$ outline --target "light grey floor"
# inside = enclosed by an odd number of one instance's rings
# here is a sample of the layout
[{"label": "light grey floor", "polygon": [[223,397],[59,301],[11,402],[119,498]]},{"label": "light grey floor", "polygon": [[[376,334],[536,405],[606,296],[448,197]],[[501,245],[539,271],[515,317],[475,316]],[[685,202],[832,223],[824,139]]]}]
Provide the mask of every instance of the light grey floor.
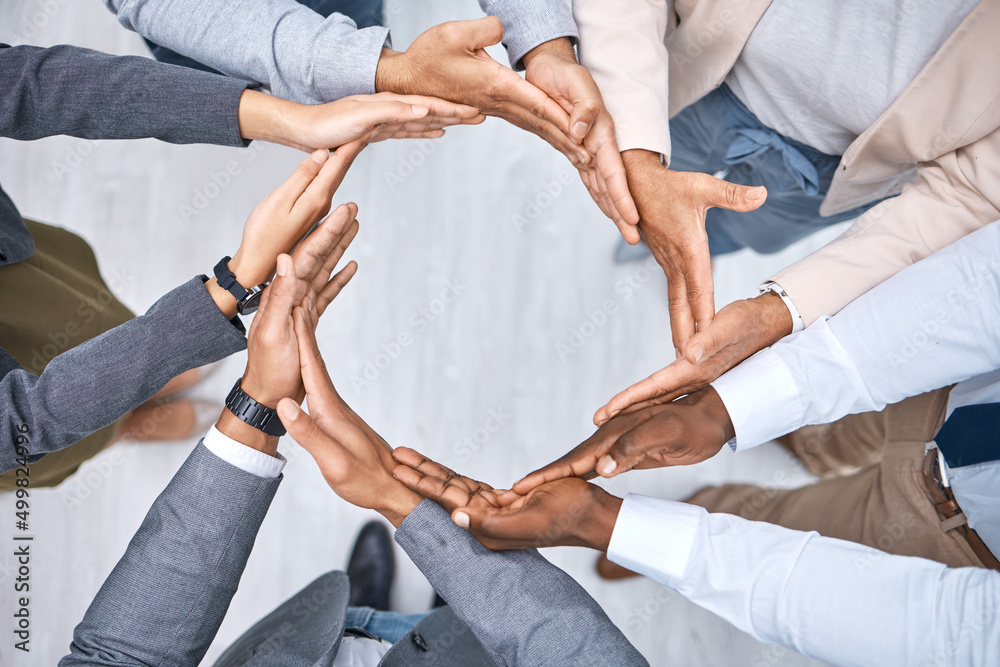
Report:
[{"label": "light grey floor", "polygon": [[[562,453],[592,432],[591,415],[613,393],[664,365],[671,355],[663,274],[641,263],[619,266],[610,261],[618,234],[592,203],[567,162],[540,140],[492,118],[480,127],[452,130],[443,141],[378,143],[359,158],[335,200],[359,203],[362,230],[349,255],[360,263],[360,272],[321,325],[321,343],[338,387],[349,402],[393,444],[406,444],[499,486]],[[302,155],[287,148],[261,144],[245,150],[198,146],[179,147],[151,141],[105,142],[55,138],[28,143],[0,140],[0,180],[26,216],[67,226],[92,242],[112,291],[138,312],[160,295],[235,251],[245,217],[257,200],[284,180]],[[13,651],[11,615],[0,612],[0,665],[51,665],[65,653],[74,627],[154,500],[193,446],[193,442],[165,445],[119,445],[88,464],[61,488],[33,493],[32,653]],[[208,663],[254,621],[322,572],[344,566],[357,528],[373,515],[343,503],[326,487],[310,457],[286,438],[287,475],[261,532],[231,610],[208,657]],[[646,579],[611,585],[592,574],[595,553],[559,548],[546,555],[580,580],[654,665],[806,665],[815,663],[780,647],[764,645]],[[0,40],[14,43],[75,44],[122,54],[146,54],[139,38],[118,26],[99,0],[6,0],[0,19]],[[782,488],[809,481],[799,465],[773,444],[736,457],[727,453],[697,467],[632,474],[606,485],[616,493],[632,491],[678,499],[707,484],[739,479]],[[760,279],[821,244],[816,237],[776,256],[762,257],[746,253],[723,258],[716,263],[717,305],[753,294]],[[473,0],[388,3],[395,44],[401,48],[434,22],[480,15]],[[433,596],[429,585],[401,551],[393,603],[403,612],[424,611]],[[243,367],[243,357],[230,358],[198,394],[219,401]],[[13,608],[13,550],[0,546],[0,610]],[[13,498],[0,496],[0,544],[11,545]],[[214,180],[231,160],[240,166],[240,174],[221,186]],[[436,302],[449,285],[461,295],[448,306]],[[502,414],[502,427],[485,437],[489,415]],[[391,345],[405,331],[414,341],[397,352]],[[615,314],[596,315],[610,301]]]}]

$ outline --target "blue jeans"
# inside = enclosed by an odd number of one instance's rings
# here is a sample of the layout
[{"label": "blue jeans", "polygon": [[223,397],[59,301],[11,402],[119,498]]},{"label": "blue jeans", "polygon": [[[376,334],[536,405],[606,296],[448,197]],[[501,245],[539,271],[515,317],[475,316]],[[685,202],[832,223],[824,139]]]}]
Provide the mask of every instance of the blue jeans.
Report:
[{"label": "blue jeans", "polygon": [[722,178],[733,183],[750,186],[765,186],[768,191],[766,203],[754,211],[741,213],[719,208],[711,208],[706,215],[706,227],[711,255],[720,255],[748,247],[760,253],[776,252],[820,229],[858,216],[878,202],[826,217],[819,216],[819,208],[828,190],[841,158],[826,154],[764,126],[724,84],[670,119],[671,151],[670,169],[708,173],[726,172]]},{"label": "blue jeans", "polygon": [[367,607],[349,607],[346,616],[345,629],[361,630],[373,636],[393,644],[404,636],[420,621],[432,612],[427,612],[405,615],[387,611],[380,611]]},{"label": "blue jeans", "polygon": [[[312,9],[324,17],[328,17],[335,12],[343,14],[354,20],[359,29],[375,26],[382,25],[383,4],[382,0],[299,0],[300,3]],[[195,60],[149,41],[145,40],[152,54],[158,61],[210,72],[217,73],[215,70]]]}]

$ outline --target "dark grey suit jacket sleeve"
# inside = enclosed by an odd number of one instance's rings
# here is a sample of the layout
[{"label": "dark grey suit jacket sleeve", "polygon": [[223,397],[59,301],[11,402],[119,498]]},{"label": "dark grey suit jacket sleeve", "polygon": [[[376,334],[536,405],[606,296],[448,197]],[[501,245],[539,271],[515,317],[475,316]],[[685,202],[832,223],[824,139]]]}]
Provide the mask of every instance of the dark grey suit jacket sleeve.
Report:
[{"label": "dark grey suit jacket sleeve", "polygon": [[485,548],[466,531],[453,524],[448,513],[432,502],[424,500],[396,530],[395,538],[457,615],[469,628],[498,665],[613,665],[620,667],[649,664],[611,621],[592,597],[573,579],[534,550],[493,552]]},{"label": "dark grey suit jacket sleeve", "polygon": [[189,667],[200,663],[214,638],[235,593],[260,526],[282,478],[262,479],[230,465],[199,444],[152,506],[125,553],[96,596],[81,623],[76,627],[70,653],[59,662],[60,667],[85,665],[124,666]]},{"label": "dark grey suit jacket sleeve", "polygon": [[60,134],[93,139],[155,138],[172,143],[206,143],[235,146],[247,145],[239,134],[238,121],[239,100],[248,83],[222,76],[157,62],[148,58],[110,55],[87,49],[64,45],[47,48],[0,45],[0,135],[25,141]]},{"label": "dark grey suit jacket sleeve", "polygon": [[[202,277],[197,277],[166,294],[144,314],[55,357],[39,377],[22,369],[10,370],[0,382],[0,472],[17,468],[15,442],[27,449],[29,462],[34,462],[45,454],[62,449],[118,419],[150,398],[172,378],[185,371],[223,358],[246,347],[245,335],[225,318],[205,288]],[[0,368],[11,367],[9,354],[0,357]]]}]

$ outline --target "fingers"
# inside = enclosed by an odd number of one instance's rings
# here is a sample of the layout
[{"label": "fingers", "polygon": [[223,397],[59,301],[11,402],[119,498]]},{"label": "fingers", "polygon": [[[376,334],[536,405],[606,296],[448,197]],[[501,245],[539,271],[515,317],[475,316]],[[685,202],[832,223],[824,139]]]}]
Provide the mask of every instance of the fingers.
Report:
[{"label": "fingers", "polygon": [[301,162],[291,176],[276,191],[288,204],[288,209],[292,208],[294,204],[320,173],[328,160],[329,152],[325,149],[320,149],[313,152]]},{"label": "fingers", "polygon": [[315,456],[314,452],[327,448],[334,442],[319,427],[310,416],[301,409],[294,399],[282,398],[278,404],[277,408],[279,419],[289,435],[300,445]]},{"label": "fingers", "polygon": [[298,307],[293,310],[293,322],[299,350],[299,357],[302,380],[311,408],[318,408],[314,412],[322,422],[324,413],[336,405],[338,398],[318,347],[314,328],[304,308]]},{"label": "fingers", "polygon": [[606,452],[618,431],[612,432],[607,430],[603,432],[599,431],[562,457],[544,467],[530,473],[513,485],[510,490],[518,495],[524,495],[541,485],[559,479],[570,477],[582,477],[595,470],[596,463]]},{"label": "fingers", "polygon": [[[337,189],[342,182],[354,160],[367,143],[367,137],[347,143],[341,146],[325,160],[317,174],[305,187],[296,199],[293,205],[293,210],[302,207],[307,207],[306,215],[312,214],[317,217],[329,210],[330,203]],[[324,151],[322,149],[313,153],[307,160]]]},{"label": "fingers", "polygon": [[[299,244],[293,253],[296,275],[310,283],[314,283],[321,274],[321,270],[327,266],[331,258],[335,256],[338,262],[356,231],[355,217],[357,208],[354,204],[340,205],[330,216]],[[345,243],[344,241],[353,228],[354,230]]]},{"label": "fingers", "polygon": [[329,305],[339,294],[342,290],[350,281],[356,273],[358,266],[356,262],[352,261],[335,275],[318,294],[316,300],[315,309],[317,317],[321,316]]},{"label": "fingers", "polygon": [[617,394],[603,407],[598,410],[594,418],[594,423],[600,426],[629,406],[658,397],[667,396],[675,397],[682,395],[680,391],[686,384],[691,374],[691,365],[682,360],[673,363]]},{"label": "fingers", "polygon": [[[730,339],[735,332],[729,330],[729,327],[722,326],[714,327],[710,326],[692,336],[683,349],[684,358],[691,364],[696,364],[715,355],[728,345]],[[721,324],[725,325],[725,319]]]},{"label": "fingers", "polygon": [[[588,149],[595,154],[595,166],[604,179],[612,205],[620,218],[633,227],[639,223],[639,216],[636,205],[629,189],[625,170],[615,138],[614,127],[610,114],[605,113],[599,116],[586,143]],[[638,234],[636,230],[632,235],[638,243]],[[591,143],[596,143],[596,149],[591,149]]]},{"label": "fingers", "polygon": [[[697,252],[689,258],[689,262],[685,276],[685,299],[689,305],[691,314],[697,331],[705,331],[711,324],[715,315],[714,298],[714,286],[711,261],[706,244],[703,252]],[[680,340],[676,348],[684,350],[689,340]]]},{"label": "fingers", "polygon": [[686,343],[695,333],[695,322],[692,308],[687,296],[688,292],[685,279],[685,273],[673,266],[668,269],[668,307],[672,340],[672,344],[679,357]]},{"label": "fingers", "polygon": [[711,206],[742,212],[752,211],[761,206],[766,200],[767,192],[764,186],[752,187],[731,183],[705,174],[703,180],[702,186],[704,200]]},{"label": "fingers", "polygon": [[266,301],[262,301],[261,307],[258,315],[262,323],[279,322],[287,323],[295,307],[301,299],[305,291],[306,284],[296,276],[295,266],[291,257],[285,254],[280,254],[277,259],[277,271],[275,280],[271,282],[266,291]]}]

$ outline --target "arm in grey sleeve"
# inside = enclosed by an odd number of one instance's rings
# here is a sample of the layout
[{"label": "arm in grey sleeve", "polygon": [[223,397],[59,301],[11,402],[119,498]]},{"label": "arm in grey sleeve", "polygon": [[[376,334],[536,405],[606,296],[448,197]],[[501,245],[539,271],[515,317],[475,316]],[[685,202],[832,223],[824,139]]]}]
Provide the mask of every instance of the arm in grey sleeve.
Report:
[{"label": "arm in grey sleeve", "polygon": [[145,313],[57,356],[47,365],[41,375],[34,375],[22,369],[9,371],[0,382],[0,472],[17,468],[17,449],[26,448],[29,463],[36,461],[46,454],[63,449],[116,420],[149,399],[172,378],[187,370],[219,360],[246,347],[246,338],[220,311],[204,286],[203,278],[195,278],[165,295]]},{"label": "arm in grey sleeve", "polygon": [[239,132],[238,121],[240,98],[249,84],[218,75],[160,63],[148,58],[110,55],[87,49],[64,45],[47,48],[0,45],[0,88],[5,92],[0,98],[0,135],[21,140],[30,140],[60,134],[93,139],[155,138],[172,143],[206,143],[235,146],[246,145]]},{"label": "arm in grey sleeve", "polygon": [[1000,221],[994,222],[903,270],[854,301],[831,318],[824,318],[746,361],[713,382],[732,419],[739,449],[757,445],[806,425],[830,423],[848,414],[879,410],[889,403],[968,379],[1000,368]]},{"label": "arm in grey sleeve", "polygon": [[199,444],[152,506],[124,554],[99,591],[75,632],[69,655],[60,660],[60,667],[84,665],[181,667],[199,664],[214,638],[235,593],[259,529],[282,478],[262,479],[224,461]]},{"label": "arm in grey sleeve", "polygon": [[489,15],[497,16],[503,25],[504,31],[503,43],[507,50],[511,66],[517,70],[523,70],[522,58],[527,53],[540,44],[561,37],[569,37],[575,43],[578,38],[577,27],[567,0],[479,0],[480,7]]},{"label": "arm in grey sleeve", "polygon": [[457,615],[469,628],[498,665],[539,664],[645,666],[646,661],[611,621],[593,598],[573,579],[534,550],[493,552],[480,545],[471,534],[453,524],[447,512],[426,499],[404,520],[394,537]]},{"label": "arm in grey sleeve", "polygon": [[374,93],[376,67],[389,32],[380,26],[358,30],[354,21],[340,14],[333,14],[327,19],[294,0],[103,0],[123,26],[158,44],[192,58],[221,72],[265,85],[278,97],[306,104],[323,103],[351,95]]}]

